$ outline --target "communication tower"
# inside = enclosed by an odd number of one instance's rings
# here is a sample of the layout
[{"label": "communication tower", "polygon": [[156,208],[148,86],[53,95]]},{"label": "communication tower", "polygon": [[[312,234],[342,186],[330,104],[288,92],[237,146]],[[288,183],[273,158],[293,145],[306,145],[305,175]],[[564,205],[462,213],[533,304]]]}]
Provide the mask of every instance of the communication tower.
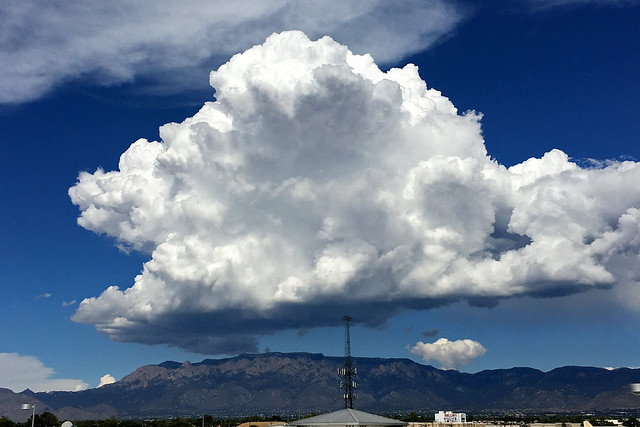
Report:
[{"label": "communication tower", "polygon": [[357,388],[357,385],[355,378],[357,371],[351,357],[349,323],[352,319],[350,316],[346,315],[341,318],[345,321],[345,355],[343,368],[339,368],[338,372],[342,379],[340,383],[340,387],[344,392],[343,396],[344,398],[344,409],[353,409],[353,400],[357,397],[353,390]]}]

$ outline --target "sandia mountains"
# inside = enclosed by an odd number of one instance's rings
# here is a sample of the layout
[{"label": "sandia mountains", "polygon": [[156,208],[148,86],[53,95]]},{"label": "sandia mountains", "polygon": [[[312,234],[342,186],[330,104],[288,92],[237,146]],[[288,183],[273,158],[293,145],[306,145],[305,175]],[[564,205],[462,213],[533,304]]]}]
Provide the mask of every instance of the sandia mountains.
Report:
[{"label": "sandia mountains", "polygon": [[[217,415],[288,414],[303,414],[341,409],[342,405],[337,369],[342,366],[343,358],[305,353],[267,353],[238,356],[224,359],[208,359],[198,363],[165,362],[158,365],[143,366],[114,384],[79,392],[17,393],[0,388],[0,414],[21,421],[29,417],[19,410],[22,403],[36,403],[39,412],[50,411],[60,419],[141,418],[149,417]],[[564,367],[545,372],[530,368],[517,368],[483,371],[473,374],[438,369],[406,359],[354,358],[358,373],[356,408],[381,414],[414,411],[461,410],[469,412],[492,412],[519,411],[543,413],[548,412],[608,411],[620,409],[633,410],[640,407],[640,397],[628,392],[628,383],[640,382],[640,369],[623,368],[612,370],[590,367]]]}]

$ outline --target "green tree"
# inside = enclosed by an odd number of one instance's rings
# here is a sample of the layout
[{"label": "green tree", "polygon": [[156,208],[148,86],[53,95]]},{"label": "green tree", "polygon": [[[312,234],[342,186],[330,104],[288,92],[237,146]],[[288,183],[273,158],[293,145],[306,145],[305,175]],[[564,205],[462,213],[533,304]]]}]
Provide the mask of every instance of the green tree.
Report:
[{"label": "green tree", "polygon": [[199,426],[200,424],[196,421],[189,419],[185,418],[173,418],[170,423],[170,427],[188,427]]},{"label": "green tree", "polygon": [[414,411],[413,411],[408,414],[408,415],[400,417],[401,420],[409,422],[423,422],[432,421],[427,417],[425,416]]},{"label": "green tree", "polygon": [[602,416],[598,418],[594,418],[590,419],[590,423],[595,426],[611,426],[615,425],[613,422],[609,421],[603,416]]},{"label": "green tree", "polygon": [[[59,422],[56,416],[49,412],[44,412],[41,414],[35,414],[35,420],[33,423],[35,427],[58,427],[60,423]],[[30,417],[24,425],[28,427],[32,426],[32,417]]]},{"label": "green tree", "polygon": [[49,412],[43,412],[40,416],[36,415],[36,427],[57,427],[60,425],[59,421],[55,415]]},{"label": "green tree", "polygon": [[628,427],[640,427],[640,422],[637,418],[633,417],[630,417],[622,421],[623,426]]},{"label": "green tree", "polygon": [[15,427],[16,425],[16,423],[12,421],[12,420],[5,416],[1,416],[3,417],[0,417],[0,427]]}]

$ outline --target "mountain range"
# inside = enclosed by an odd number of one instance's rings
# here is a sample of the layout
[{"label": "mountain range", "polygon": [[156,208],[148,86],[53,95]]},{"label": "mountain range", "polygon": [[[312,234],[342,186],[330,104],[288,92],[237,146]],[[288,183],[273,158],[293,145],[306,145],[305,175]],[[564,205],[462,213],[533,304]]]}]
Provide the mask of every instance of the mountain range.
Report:
[{"label": "mountain range", "polygon": [[[49,392],[35,393],[29,390],[19,393],[0,388],[0,414],[23,422],[29,415],[19,409],[23,403],[35,403],[38,412],[49,411],[61,419],[148,418],[153,417],[214,415],[219,416],[270,415],[293,415],[336,410],[343,407],[342,392],[339,386],[338,369],[343,366],[343,358],[306,353],[262,353],[219,359],[208,359],[198,363],[168,361],[160,364],[143,366],[115,383],[79,392]],[[449,409],[473,413],[498,413],[513,412],[536,413],[565,413],[614,411],[618,410],[633,411],[640,406],[640,397],[629,393],[628,383],[640,382],[640,369],[609,369],[590,367],[565,366],[546,372],[531,368],[487,370],[472,374],[451,370],[442,370],[406,359],[354,357],[357,370],[357,396],[354,407],[361,410],[382,414],[435,411]]]}]

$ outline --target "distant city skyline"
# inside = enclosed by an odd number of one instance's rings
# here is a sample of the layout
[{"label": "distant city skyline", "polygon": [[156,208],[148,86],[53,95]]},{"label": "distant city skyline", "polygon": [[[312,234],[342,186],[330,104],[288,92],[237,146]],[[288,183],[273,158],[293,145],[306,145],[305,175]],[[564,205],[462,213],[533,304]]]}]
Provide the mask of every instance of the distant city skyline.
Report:
[{"label": "distant city skyline", "polygon": [[401,1],[391,6],[384,2],[283,2],[265,5],[250,2],[130,3],[23,2],[0,5],[5,31],[1,37],[0,120],[5,137],[0,156],[4,226],[0,272],[5,308],[0,316],[0,386],[17,391],[77,390],[115,381],[142,365],[266,351],[343,354],[343,314],[352,316],[352,350],[355,357],[404,357],[439,367],[467,371],[527,366],[543,370],[566,365],[639,367],[640,187],[638,104],[640,93],[640,4],[635,1]]}]

